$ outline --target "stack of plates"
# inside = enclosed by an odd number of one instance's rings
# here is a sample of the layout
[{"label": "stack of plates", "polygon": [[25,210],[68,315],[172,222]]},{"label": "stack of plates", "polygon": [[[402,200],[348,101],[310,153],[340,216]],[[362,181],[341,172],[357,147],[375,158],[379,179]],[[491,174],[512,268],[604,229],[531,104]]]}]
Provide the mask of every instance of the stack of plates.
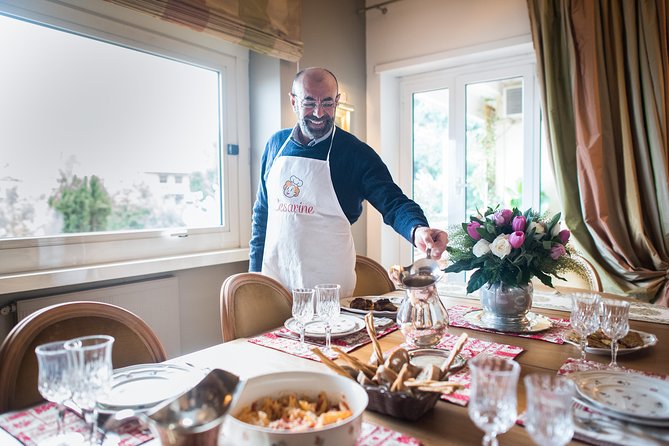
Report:
[{"label": "stack of plates", "polygon": [[639,424],[663,427],[669,427],[669,382],[635,373],[620,371],[597,370],[575,373],[569,376],[574,380],[581,402],[598,411],[613,418]]}]

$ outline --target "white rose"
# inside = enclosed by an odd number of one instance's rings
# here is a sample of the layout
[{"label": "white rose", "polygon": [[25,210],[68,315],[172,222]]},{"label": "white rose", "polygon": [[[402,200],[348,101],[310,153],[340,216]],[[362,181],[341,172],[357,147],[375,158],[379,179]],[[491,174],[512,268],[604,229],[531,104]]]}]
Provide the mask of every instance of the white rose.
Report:
[{"label": "white rose", "polygon": [[551,231],[551,238],[556,237],[559,233],[561,229],[561,228],[559,220],[553,227]]},{"label": "white rose", "polygon": [[477,242],[473,247],[472,251],[473,253],[476,257],[480,257],[490,252],[490,242],[489,242],[484,239],[481,239],[477,241]]},{"label": "white rose", "polygon": [[510,254],[512,248],[508,240],[508,235],[500,234],[490,245],[490,249],[492,253],[501,259],[503,259],[506,255]]},{"label": "white rose", "polygon": [[529,226],[528,230],[534,229],[535,230],[534,237],[535,240],[538,240],[542,238],[545,232],[545,228],[543,224],[538,222],[537,222],[532,221]]}]

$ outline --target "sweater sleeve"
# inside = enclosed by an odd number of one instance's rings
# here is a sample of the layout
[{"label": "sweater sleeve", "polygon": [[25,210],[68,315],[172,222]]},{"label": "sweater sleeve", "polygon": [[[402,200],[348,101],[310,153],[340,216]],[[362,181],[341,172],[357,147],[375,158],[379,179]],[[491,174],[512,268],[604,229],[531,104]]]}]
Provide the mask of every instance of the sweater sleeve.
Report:
[{"label": "sweater sleeve", "polygon": [[249,245],[249,271],[254,272],[261,272],[264,250],[268,214],[267,205],[267,200],[266,177],[270,167],[273,157],[271,154],[272,141],[276,138],[270,138],[265,147],[261,160],[261,166],[259,182],[256,198],[253,208],[251,239]]},{"label": "sweater sleeve", "polygon": [[367,145],[367,163],[363,164],[362,181],[361,185],[365,199],[382,214],[384,223],[390,226],[399,234],[411,243],[412,230],[416,225],[429,226],[427,219],[423,211],[419,205],[404,194],[401,189],[393,180],[387,167],[376,152]]}]

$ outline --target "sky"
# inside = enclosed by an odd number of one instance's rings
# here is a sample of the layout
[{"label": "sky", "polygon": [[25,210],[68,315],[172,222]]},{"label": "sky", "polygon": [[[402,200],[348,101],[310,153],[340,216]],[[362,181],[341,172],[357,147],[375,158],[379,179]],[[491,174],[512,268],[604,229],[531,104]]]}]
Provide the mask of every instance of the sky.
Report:
[{"label": "sky", "polygon": [[156,171],[190,172],[211,167],[216,160],[218,140],[218,72],[90,39],[0,15],[0,180],[10,177],[22,180],[22,191],[32,194],[51,188],[73,154],[78,162],[74,167],[74,174],[100,176],[111,190],[115,188],[114,177],[119,181],[130,182],[137,172]]}]

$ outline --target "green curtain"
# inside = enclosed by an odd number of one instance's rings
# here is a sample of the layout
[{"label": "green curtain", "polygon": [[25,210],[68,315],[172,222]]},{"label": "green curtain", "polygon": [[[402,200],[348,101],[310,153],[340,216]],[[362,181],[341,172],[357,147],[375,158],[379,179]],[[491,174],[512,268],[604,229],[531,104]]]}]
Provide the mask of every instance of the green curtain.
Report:
[{"label": "green curtain", "polygon": [[299,61],[303,53],[303,45],[301,41],[302,0],[106,0],[164,20],[183,25],[195,30],[207,33],[241,45],[258,52],[293,62]]},{"label": "green curtain", "polygon": [[578,245],[600,273],[605,291],[624,294],[666,306],[669,301],[669,50],[669,40],[667,0],[527,0],[544,110],[544,122],[558,189],[564,209],[564,219]]}]

